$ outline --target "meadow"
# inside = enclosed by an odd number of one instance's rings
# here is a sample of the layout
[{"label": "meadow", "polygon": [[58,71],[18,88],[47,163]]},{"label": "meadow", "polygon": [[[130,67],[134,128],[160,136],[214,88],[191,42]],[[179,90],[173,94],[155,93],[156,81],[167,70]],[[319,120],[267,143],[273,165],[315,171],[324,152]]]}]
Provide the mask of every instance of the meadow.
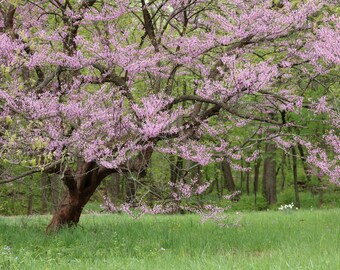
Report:
[{"label": "meadow", "polygon": [[228,226],[222,227],[212,222],[201,223],[198,215],[143,216],[140,220],[134,220],[125,215],[115,214],[88,214],[83,216],[78,227],[61,230],[58,234],[48,235],[43,233],[50,216],[34,216],[0,217],[0,269],[97,269],[262,269],[340,269],[340,209],[312,210],[274,211],[231,213],[227,221],[233,223],[240,218],[239,226]]}]

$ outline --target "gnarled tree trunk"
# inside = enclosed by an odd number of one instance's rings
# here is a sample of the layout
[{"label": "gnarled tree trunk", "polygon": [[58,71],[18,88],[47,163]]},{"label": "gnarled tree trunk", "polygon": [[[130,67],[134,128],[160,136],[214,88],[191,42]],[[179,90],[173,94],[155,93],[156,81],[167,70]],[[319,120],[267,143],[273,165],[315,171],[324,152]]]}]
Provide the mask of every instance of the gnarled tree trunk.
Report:
[{"label": "gnarled tree trunk", "polygon": [[102,170],[101,172],[95,162],[85,163],[87,162],[83,162],[77,166],[79,167],[76,172],[72,172],[71,170],[67,170],[63,178],[64,183],[67,188],[65,196],[58,208],[53,215],[52,220],[45,231],[50,232],[58,231],[61,227],[66,226],[70,226],[78,224],[80,216],[84,207],[99,185],[106,175]]},{"label": "gnarled tree trunk", "polygon": [[[105,177],[118,171],[114,169],[109,169],[99,165],[95,162],[87,162],[83,161],[79,161],[76,172],[70,169],[65,170],[62,179],[67,189],[65,196],[58,208],[54,213],[51,221],[46,230],[47,233],[59,231],[60,227],[77,225],[79,221],[82,210]],[[138,177],[143,177],[146,173],[146,169],[151,157],[153,151],[153,147],[147,147],[146,149],[141,151],[138,155],[130,160],[125,164],[121,164],[121,171],[133,172],[137,173]]]},{"label": "gnarled tree trunk", "polygon": [[68,192],[65,197],[58,209],[54,214],[52,220],[48,226],[46,230],[48,233],[57,231],[64,226],[68,226],[77,225],[79,221],[83,208],[86,204],[95,190],[85,195],[80,191],[72,192]]}]

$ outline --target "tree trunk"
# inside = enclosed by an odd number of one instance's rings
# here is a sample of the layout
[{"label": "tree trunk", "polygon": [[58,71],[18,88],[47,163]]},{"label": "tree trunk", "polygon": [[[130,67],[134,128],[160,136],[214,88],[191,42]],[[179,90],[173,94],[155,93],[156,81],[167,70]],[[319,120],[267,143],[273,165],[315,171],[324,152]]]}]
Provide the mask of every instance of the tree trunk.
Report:
[{"label": "tree trunk", "polygon": [[[200,185],[202,185],[203,181],[202,166],[199,164],[197,164],[196,171],[197,184]],[[203,206],[203,194],[198,194],[197,197],[201,206]]]},{"label": "tree trunk", "polygon": [[285,169],[286,159],[286,155],[283,151],[282,157],[281,168],[281,191],[285,190],[284,189],[285,183]]},{"label": "tree trunk", "polygon": [[[219,175],[220,170],[219,169],[219,164],[215,164],[213,167],[213,173],[214,171],[213,180],[208,188],[207,193],[208,194],[212,193],[214,191],[215,185],[218,185]],[[208,171],[209,170],[205,170],[206,175]],[[206,177],[206,179],[209,179],[209,177]],[[219,196],[218,192],[217,195]]]},{"label": "tree trunk", "polygon": [[169,158],[170,174],[170,182],[172,183],[176,183],[177,181],[176,159],[174,155],[173,157],[172,154]]},{"label": "tree trunk", "polygon": [[230,163],[226,160],[225,160],[221,163],[222,167],[221,165],[222,168],[224,179],[223,187],[228,189],[229,192],[232,192],[236,190],[234,180],[233,178]]},{"label": "tree trunk", "polygon": [[219,174],[217,168],[215,171],[216,187],[216,191],[219,199],[220,198],[223,196],[223,187],[221,192],[220,185],[220,179]]},{"label": "tree trunk", "polygon": [[68,226],[77,225],[79,221],[80,216],[84,207],[90,198],[90,196],[86,196],[80,193],[76,192],[69,192],[65,197],[58,210],[54,214],[52,220],[47,228],[47,232],[53,232],[57,231],[64,226]]},{"label": "tree trunk", "polygon": [[264,162],[263,181],[263,192],[266,199],[269,204],[274,204],[277,202],[276,181],[276,159],[275,161],[276,148],[275,144],[271,142],[267,142],[265,148],[265,158]]},{"label": "tree trunk", "polygon": [[51,174],[53,175],[48,175],[48,179],[50,183],[51,194],[52,206],[52,213],[56,212],[61,201],[62,193],[63,189],[60,177],[56,174]]},{"label": "tree trunk", "polygon": [[137,192],[137,187],[136,182],[132,177],[128,177],[126,181],[126,200],[127,203],[134,204]]},{"label": "tree trunk", "polygon": [[[250,172],[248,169],[246,172],[246,190],[248,196],[250,193]],[[246,165],[248,168],[250,167],[250,163],[247,162]]]},{"label": "tree trunk", "polygon": [[260,171],[261,159],[257,159],[254,167],[254,204],[256,207],[257,199],[258,186],[259,180],[259,175]]},{"label": "tree trunk", "polygon": [[[46,229],[47,233],[58,231],[61,227],[77,225],[81,214],[84,207],[105,177],[113,173],[117,173],[118,171],[114,169],[110,169],[100,166],[95,162],[86,162],[80,159],[79,161],[76,172],[69,168],[58,171],[63,171],[62,181],[66,187],[66,194],[64,198],[53,216],[52,220]],[[147,166],[150,160],[153,151],[153,147],[148,147],[140,152],[138,155],[134,157],[125,164],[122,165],[122,170],[129,172],[135,172],[138,177],[143,177],[146,173]]]},{"label": "tree trunk", "polygon": [[[242,169],[240,172],[240,189],[242,193],[243,190],[244,174],[244,173]],[[244,160],[245,159],[241,158],[241,168],[243,169],[244,167]]]},{"label": "tree trunk", "polygon": [[[29,186],[28,193],[28,198],[27,211],[27,215],[32,215],[33,211],[33,191],[31,186]],[[32,180],[32,177],[31,178]]]},{"label": "tree trunk", "polygon": [[47,212],[47,208],[48,192],[47,192],[50,187],[49,179],[48,179],[49,177],[47,173],[42,173],[41,178],[41,198],[42,208],[42,212],[45,213]]},{"label": "tree trunk", "polygon": [[195,170],[192,170],[194,163],[190,160],[184,160],[183,169],[183,174],[182,172],[181,177],[185,183],[187,183],[191,181],[194,176],[195,178]]},{"label": "tree trunk", "polygon": [[106,191],[112,203],[116,204],[119,198],[120,190],[120,176],[117,172],[112,175],[112,179],[109,180],[107,184]]},{"label": "tree trunk", "polygon": [[54,232],[58,231],[61,227],[77,225],[79,221],[80,216],[84,207],[100,183],[106,175],[99,172],[98,166],[93,162],[87,163],[83,162],[78,166],[78,170],[74,173],[69,170],[66,171],[62,180],[67,188],[64,198],[58,208],[55,212],[51,221],[46,230],[47,233]]},{"label": "tree trunk", "polygon": [[306,177],[307,181],[310,182],[311,180],[311,178],[307,162],[306,163],[306,158],[304,153],[303,148],[301,144],[298,144],[298,148],[300,155],[301,160],[303,165],[303,167]]},{"label": "tree trunk", "polygon": [[296,207],[300,208],[300,201],[298,187],[298,183],[297,166],[297,156],[295,147],[292,147],[291,152],[292,152],[293,168],[293,175],[294,183],[295,199],[295,203]]}]

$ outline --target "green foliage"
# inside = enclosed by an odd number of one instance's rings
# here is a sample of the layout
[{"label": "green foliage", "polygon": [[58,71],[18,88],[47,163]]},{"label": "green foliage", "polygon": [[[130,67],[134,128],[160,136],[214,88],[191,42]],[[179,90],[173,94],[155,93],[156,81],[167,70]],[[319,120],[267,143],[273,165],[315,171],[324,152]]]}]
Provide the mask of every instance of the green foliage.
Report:
[{"label": "green foliage", "polygon": [[[14,184],[12,183],[5,185],[0,185],[0,215],[22,215],[27,214],[28,208],[29,200],[32,199],[32,213],[43,213],[41,202],[41,196],[42,188],[40,182],[41,174],[37,174],[32,177],[27,177],[20,181]],[[20,174],[22,171],[15,167],[16,174]],[[48,206],[50,208],[51,200]]]},{"label": "green foliage", "polygon": [[257,195],[256,202],[256,206],[255,203],[255,199],[253,195],[245,195],[241,196],[239,201],[233,204],[232,211],[241,211],[260,210],[258,211],[267,210],[268,208],[268,204],[265,198],[260,193]]},{"label": "green foliage", "polygon": [[[241,214],[240,227],[220,227],[213,223],[199,223],[199,217],[194,215],[176,216],[145,216],[136,222],[123,215],[86,215],[78,228],[62,230],[59,234],[46,236],[42,233],[49,217],[32,217],[0,218],[0,269],[16,269],[118,269],[238,269],[340,269],[339,247],[340,233],[340,209],[295,211],[288,215],[282,212],[273,211]],[[232,214],[229,219],[234,219],[238,215]]]}]

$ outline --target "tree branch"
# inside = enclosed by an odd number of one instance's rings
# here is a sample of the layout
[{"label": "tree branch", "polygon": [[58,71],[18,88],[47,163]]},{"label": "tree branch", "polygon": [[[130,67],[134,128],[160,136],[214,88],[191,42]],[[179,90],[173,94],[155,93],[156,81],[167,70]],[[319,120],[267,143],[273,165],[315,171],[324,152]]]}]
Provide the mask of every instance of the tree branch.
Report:
[{"label": "tree branch", "polygon": [[173,100],[173,102],[169,104],[170,107],[174,105],[175,104],[185,101],[191,100],[192,101],[196,101],[204,103],[208,103],[213,104],[223,109],[232,114],[244,119],[254,120],[257,121],[269,123],[276,125],[282,125],[282,123],[272,120],[268,118],[263,118],[251,115],[243,114],[242,114],[231,108],[226,104],[225,103],[209,99],[198,96],[192,95],[184,95],[182,96],[177,98]]},{"label": "tree branch", "polygon": [[50,173],[55,171],[61,163],[61,160],[54,162],[47,166],[42,169],[43,168],[35,168],[20,175],[12,178],[0,181],[0,184],[4,184],[12,182],[23,178],[30,175],[40,172],[48,172]]}]

